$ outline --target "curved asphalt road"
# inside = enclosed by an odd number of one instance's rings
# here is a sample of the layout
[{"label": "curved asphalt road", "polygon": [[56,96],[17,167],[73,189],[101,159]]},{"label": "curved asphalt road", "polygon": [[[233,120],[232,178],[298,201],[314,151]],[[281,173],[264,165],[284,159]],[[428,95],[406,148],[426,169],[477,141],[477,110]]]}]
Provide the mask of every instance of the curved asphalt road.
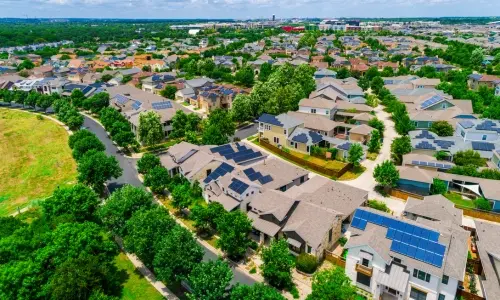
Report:
[{"label": "curved asphalt road", "polygon": [[[106,148],[106,154],[114,156],[117,160],[123,170],[123,173],[121,177],[112,180],[108,182],[108,188],[110,192],[127,184],[138,187],[144,187],[138,177],[138,173],[136,167],[136,159],[124,156],[113,143],[102,126],[90,118],[84,116],[84,126],[89,130],[96,134],[97,137],[102,141]],[[238,283],[248,285],[253,285],[256,281],[241,271],[233,268],[233,275],[234,273],[233,283]],[[204,259],[205,261],[217,259],[218,255],[201,244],[205,252]]]}]

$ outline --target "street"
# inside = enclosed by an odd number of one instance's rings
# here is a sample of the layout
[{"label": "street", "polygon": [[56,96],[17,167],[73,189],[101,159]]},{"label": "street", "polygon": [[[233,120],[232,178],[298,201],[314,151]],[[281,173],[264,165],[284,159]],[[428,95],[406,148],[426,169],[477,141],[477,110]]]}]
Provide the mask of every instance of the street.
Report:
[{"label": "street", "polygon": [[[95,121],[85,115],[84,127],[93,132],[103,143],[106,147],[106,154],[114,156],[118,161],[123,170],[123,174],[121,177],[112,180],[108,182],[108,188],[110,192],[126,184],[129,184],[137,187],[141,187],[143,186],[141,182],[138,178],[138,173],[136,167],[136,163],[137,159],[126,157],[120,153],[118,148],[113,143],[102,126]],[[233,269],[234,278],[233,279],[233,283],[239,283],[247,285],[255,284],[255,280],[248,276],[240,270]],[[205,251],[204,259],[205,261],[210,260],[217,259],[218,255],[200,243]]]}]

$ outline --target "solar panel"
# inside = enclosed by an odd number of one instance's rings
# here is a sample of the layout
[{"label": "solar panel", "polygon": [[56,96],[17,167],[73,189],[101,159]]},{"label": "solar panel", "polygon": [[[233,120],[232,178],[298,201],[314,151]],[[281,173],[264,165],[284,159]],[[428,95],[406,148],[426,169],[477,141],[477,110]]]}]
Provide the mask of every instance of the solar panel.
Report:
[{"label": "solar panel", "polygon": [[440,147],[445,149],[449,149],[452,145],[455,145],[455,142],[453,141],[437,140],[435,140],[435,144],[436,144]]},{"label": "solar panel", "polygon": [[151,104],[153,109],[157,110],[161,110],[166,109],[173,108],[172,103],[169,101],[165,101],[161,102],[155,102]]},{"label": "solar panel", "polygon": [[428,130],[422,130],[420,134],[417,136],[415,137],[418,139],[434,139],[434,136],[430,134]]},{"label": "solar panel", "polygon": [[492,143],[484,142],[472,142],[472,147],[474,150],[483,151],[491,151],[495,149],[495,147]]},{"label": "solar panel", "polygon": [[231,148],[232,149],[230,145],[226,144],[227,145],[223,145],[212,148],[209,150],[213,153],[219,153],[219,152],[224,150],[225,149]]},{"label": "solar panel", "polygon": [[435,95],[430,98],[422,103],[421,106],[422,109],[425,109],[439,102],[444,99],[439,95]]},{"label": "solar panel", "polygon": [[273,180],[272,176],[268,175],[265,176],[258,179],[258,180],[261,184],[265,184],[273,181]]},{"label": "solar panel", "polygon": [[249,176],[255,173],[256,173],[254,169],[252,168],[247,168],[249,169],[245,169],[243,172],[245,173],[245,175]]},{"label": "solar panel", "polygon": [[132,108],[135,110],[139,110],[142,104],[141,102],[137,101],[136,101],[132,104]]},{"label": "solar panel", "polygon": [[459,122],[459,123],[463,128],[468,129],[473,127],[474,125],[474,123],[468,120],[464,121]]},{"label": "solar panel", "polygon": [[229,188],[239,194],[242,194],[249,186],[249,185],[233,177],[232,182],[229,186]]},{"label": "solar panel", "polygon": [[252,181],[254,181],[259,179],[263,176],[260,172],[256,172],[250,175],[248,175],[248,178]]},{"label": "solar panel", "polygon": [[262,153],[260,152],[252,152],[254,153],[250,153],[242,157],[235,158],[234,161],[239,164],[240,163],[257,158],[262,156]]},{"label": "solar panel", "polygon": [[114,97],[117,103],[118,102],[120,104],[125,105],[129,100],[128,98],[122,95],[118,94]]},{"label": "solar panel", "polygon": [[435,148],[433,145],[426,141],[421,141],[420,143],[415,146],[415,148],[419,149],[436,150],[436,146]]},{"label": "solar panel", "polygon": [[235,168],[226,163],[222,163],[219,167],[214,170],[204,181],[205,184],[209,183],[214,180],[218,179],[218,178],[227,174],[228,173],[233,171],[234,169]]}]

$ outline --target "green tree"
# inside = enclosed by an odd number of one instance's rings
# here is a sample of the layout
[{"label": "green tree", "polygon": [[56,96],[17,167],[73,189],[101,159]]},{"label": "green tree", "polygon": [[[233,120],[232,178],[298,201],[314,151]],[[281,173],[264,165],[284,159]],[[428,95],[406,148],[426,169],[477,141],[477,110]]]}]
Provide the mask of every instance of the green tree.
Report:
[{"label": "green tree", "polygon": [[228,111],[221,109],[216,109],[210,113],[210,114],[204,128],[202,139],[203,144],[208,145],[220,145],[225,144],[229,142],[229,137],[234,135],[235,130],[235,126],[232,120],[232,116]]},{"label": "green tree", "polygon": [[220,203],[215,202],[211,202],[206,206],[198,205],[192,208],[190,217],[194,222],[194,226],[199,233],[209,233],[215,231],[217,228],[216,221],[217,219],[227,213],[224,208]]},{"label": "green tree", "polygon": [[377,153],[380,151],[381,145],[381,138],[380,134],[378,130],[375,129],[371,132],[371,136],[368,145],[368,151],[373,153]]},{"label": "green tree", "polygon": [[432,195],[441,194],[442,194],[446,193],[448,188],[446,183],[444,181],[437,178],[433,178],[433,183],[430,191]]},{"label": "green tree", "polygon": [[431,131],[435,133],[439,136],[453,136],[454,132],[454,130],[451,124],[450,124],[446,121],[437,121],[432,123],[430,130]]},{"label": "green tree", "polygon": [[84,109],[89,110],[93,113],[98,113],[103,109],[109,106],[109,94],[104,92],[99,93],[93,95],[93,96],[83,101],[83,107]]},{"label": "green tree", "polygon": [[384,87],[384,83],[383,79],[379,76],[377,76],[373,78],[370,84],[371,88],[373,93],[378,95],[380,92],[380,90]]},{"label": "green tree", "polygon": [[293,285],[291,272],[295,265],[294,259],[290,255],[287,241],[284,239],[280,239],[272,242],[270,246],[262,249],[262,255],[263,263],[261,267],[264,278],[273,286],[280,289],[289,288]]},{"label": "green tree", "polygon": [[161,91],[160,90],[160,95],[168,99],[175,99],[175,93],[177,92],[177,88],[176,86],[168,85]]},{"label": "green tree", "polygon": [[257,283],[251,286],[243,285],[237,285],[232,289],[231,293],[230,300],[285,300],[286,298],[280,294],[277,290],[264,284],[261,283]]},{"label": "green tree", "polygon": [[304,97],[308,97],[310,93],[316,89],[316,84],[313,78],[314,72],[315,74],[315,69],[307,64],[302,64],[295,68],[294,71],[291,84],[295,83],[300,85],[302,92]]},{"label": "green tree", "polygon": [[29,59],[25,59],[24,61],[17,66],[17,70],[19,71],[27,69],[27,70],[32,69],[35,67],[34,63],[30,60]]},{"label": "green tree", "polygon": [[105,147],[103,143],[94,135],[90,135],[88,136],[83,138],[78,140],[78,141],[73,144],[73,149],[72,154],[75,160],[79,161],[78,160],[83,157],[84,154],[91,150],[100,151],[104,151]]},{"label": "green tree", "polygon": [[140,210],[135,212],[132,216],[126,223],[126,228],[127,234],[124,239],[124,244],[127,251],[134,253],[149,267],[152,267],[153,260],[155,256],[157,245],[165,236],[170,234],[176,223],[165,208],[156,205],[153,209]]},{"label": "green tree", "polygon": [[351,73],[350,72],[347,68],[343,67],[341,68],[337,71],[337,76],[335,76],[339,79],[344,79],[350,77],[351,77]]},{"label": "green tree", "polygon": [[177,110],[175,114],[172,119],[172,131],[169,136],[173,138],[178,138],[183,137],[185,136],[186,126],[187,128],[188,117],[186,113],[182,110]]},{"label": "green tree", "polygon": [[386,191],[390,188],[395,187],[399,179],[399,172],[391,161],[387,160],[381,163],[375,167],[373,175],[377,183],[383,186]]},{"label": "green tree", "polygon": [[359,167],[361,159],[362,159],[364,154],[362,146],[358,143],[353,143],[350,148],[348,152],[348,159],[347,157],[348,162],[352,164],[355,167]]},{"label": "green tree", "polygon": [[477,209],[485,210],[486,211],[491,211],[492,209],[492,207],[491,202],[484,198],[479,198],[475,200],[474,199],[474,204]]},{"label": "green tree", "polygon": [[152,194],[141,188],[134,187],[126,184],[125,186],[113,192],[111,196],[106,201],[99,209],[97,214],[100,218],[103,224],[114,233],[121,236],[124,236],[126,232],[126,221],[130,219],[135,212],[142,209],[146,210],[152,208],[154,199]]},{"label": "green tree", "polygon": [[460,166],[464,166],[471,165],[478,167],[483,167],[485,164],[485,160],[481,157],[479,153],[473,150],[467,150],[465,151],[458,151],[453,157],[453,161],[456,165]]},{"label": "green tree", "polygon": [[271,64],[267,63],[263,63],[260,68],[260,70],[258,76],[259,81],[264,82],[266,82],[269,78],[269,77],[272,73],[272,68]]},{"label": "green tree", "polygon": [[122,175],[122,171],[116,158],[112,156],[108,156],[103,152],[92,150],[90,150],[82,156],[77,165],[78,176],[77,177],[78,181],[87,185],[94,189],[99,195],[103,191],[105,182],[113,178],[117,178]]},{"label": "green tree", "polygon": [[250,87],[253,85],[255,76],[253,70],[249,67],[248,66],[242,68],[236,72],[235,76],[236,82],[246,87]]},{"label": "green tree", "polygon": [[75,144],[79,141],[85,138],[89,137],[93,137],[97,138],[97,136],[89,130],[83,129],[84,130],[79,130],[77,131],[73,134],[69,136],[68,144],[71,149],[73,149]]},{"label": "green tree", "polygon": [[165,168],[161,166],[156,166],[147,173],[144,178],[144,185],[150,188],[154,194],[159,194],[163,193],[167,186],[170,181],[170,176],[169,171]]},{"label": "green tree", "polygon": [[364,91],[368,90],[369,87],[370,89],[370,82],[368,78],[364,76],[362,76],[358,81],[358,86]]},{"label": "green tree", "polygon": [[189,286],[191,287],[192,293],[188,295],[190,299],[197,300],[197,299],[214,300],[224,299],[226,295],[226,291],[229,286],[233,276],[229,264],[219,259],[206,262],[203,262],[195,265],[188,277]]},{"label": "green tree", "polygon": [[243,94],[238,94],[235,98],[232,103],[232,107],[231,112],[232,110],[233,119],[238,122],[242,122],[251,120],[253,116],[252,114],[251,97],[251,96]]},{"label": "green tree", "polygon": [[243,258],[251,242],[249,238],[249,235],[252,229],[251,220],[243,213],[239,211],[235,211],[223,215],[217,219],[217,228],[220,238],[217,242],[223,252],[224,251],[230,258],[237,259]]},{"label": "green tree", "polygon": [[164,134],[163,127],[161,122],[160,117],[156,112],[152,111],[148,111],[140,114],[139,119],[139,126],[138,130],[140,142],[147,146],[154,145],[160,143],[164,138]]},{"label": "green tree", "polygon": [[376,66],[372,66],[366,71],[365,76],[370,82],[373,81],[374,78],[379,77],[380,77],[380,74],[377,67]]},{"label": "green tree", "polygon": [[100,202],[97,194],[90,188],[81,184],[78,184],[71,187],[58,188],[54,192],[52,196],[41,203],[45,217],[49,219],[63,215],[70,215],[73,220],[80,222],[93,219],[94,212],[96,211]]},{"label": "green tree", "polygon": [[173,206],[179,209],[183,209],[187,208],[192,204],[193,200],[191,193],[191,188],[190,183],[186,181],[182,184],[175,186],[172,191],[172,196],[173,200],[172,202]]},{"label": "green tree", "polygon": [[150,153],[145,153],[137,162],[137,166],[138,172],[142,174],[146,174],[151,170],[156,167],[161,166],[161,163],[159,157],[154,154]]},{"label": "green tree", "polygon": [[122,130],[112,136],[112,140],[116,142],[118,146],[123,147],[128,147],[128,146],[136,144],[136,138],[134,134],[134,133],[129,130],[126,131]]},{"label": "green tree", "polygon": [[110,74],[105,74],[101,77],[101,81],[103,82],[107,82],[113,78],[114,77]]},{"label": "green tree", "polygon": [[403,136],[405,137],[399,137],[393,140],[392,144],[391,145],[391,150],[392,158],[396,164],[400,165],[402,162],[402,156],[411,152],[412,150],[411,139],[407,136]]},{"label": "green tree", "polygon": [[194,267],[201,262],[204,254],[202,247],[198,244],[190,231],[180,226],[176,226],[155,246],[156,254],[153,262],[155,271],[159,279],[169,282],[183,280],[190,274]]},{"label": "green tree", "polygon": [[385,137],[384,136],[385,126],[383,122],[384,121],[382,121],[375,117],[376,118],[372,118],[368,123],[369,126],[379,131],[381,138]]},{"label": "green tree", "polygon": [[319,272],[314,276],[312,286],[312,293],[308,295],[307,300],[323,300],[327,299],[332,300],[354,300],[357,294],[355,286],[351,284],[351,281],[342,268],[331,268]]},{"label": "green tree", "polygon": [[470,62],[473,67],[480,66],[484,60],[484,56],[483,49],[479,47],[474,50],[473,50],[470,58]]}]

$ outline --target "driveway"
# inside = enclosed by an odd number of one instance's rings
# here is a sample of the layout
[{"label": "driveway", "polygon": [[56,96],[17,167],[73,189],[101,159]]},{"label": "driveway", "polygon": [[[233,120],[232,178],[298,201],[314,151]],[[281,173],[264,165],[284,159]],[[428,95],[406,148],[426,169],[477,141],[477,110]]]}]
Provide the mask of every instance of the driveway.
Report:
[{"label": "driveway", "polygon": [[[121,177],[112,180],[108,182],[108,188],[111,192],[116,189],[126,184],[129,184],[138,187],[144,187],[138,177],[138,173],[136,167],[136,163],[137,159],[125,157],[113,143],[102,126],[98,123],[85,115],[84,126],[89,130],[96,134],[96,135],[103,143],[106,147],[106,154],[114,156],[118,161],[123,170],[123,174]],[[248,285],[253,285],[256,281],[241,271],[233,268],[233,273],[234,275],[233,282]],[[203,248],[205,253],[204,257],[204,261],[216,259],[218,258],[217,254],[212,251],[201,244],[200,244]]]}]

